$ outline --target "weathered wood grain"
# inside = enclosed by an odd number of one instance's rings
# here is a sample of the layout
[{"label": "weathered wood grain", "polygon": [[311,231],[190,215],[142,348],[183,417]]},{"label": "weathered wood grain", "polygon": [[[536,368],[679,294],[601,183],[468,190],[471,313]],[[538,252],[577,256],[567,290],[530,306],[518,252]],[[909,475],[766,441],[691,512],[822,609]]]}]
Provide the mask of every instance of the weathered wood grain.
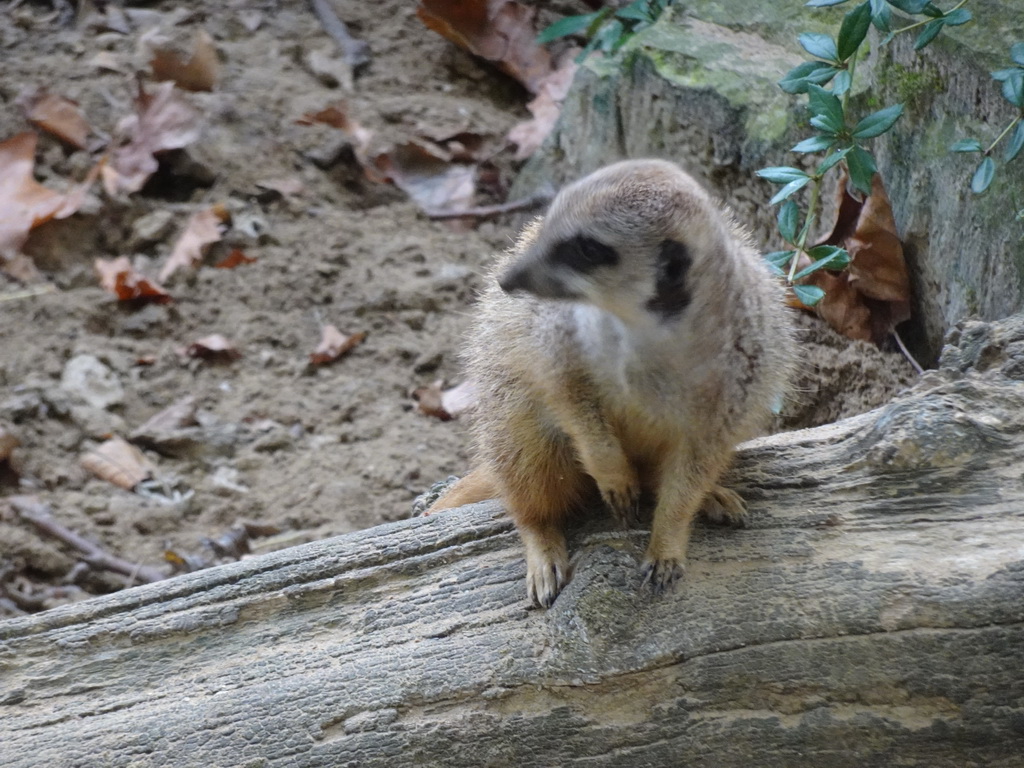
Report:
[{"label": "weathered wood grain", "polygon": [[549,612],[527,609],[520,544],[495,504],[382,526],[0,624],[0,764],[7,766],[562,766],[1024,766],[1024,318],[1000,325],[968,324],[940,373],[931,373],[916,391],[877,411],[831,426],[754,441],[740,452],[733,483],[749,501],[754,524],[742,531],[702,527],[696,532],[686,579],[676,593],[656,600],[640,589],[638,568],[646,533],[583,528],[574,537],[576,576]]}]

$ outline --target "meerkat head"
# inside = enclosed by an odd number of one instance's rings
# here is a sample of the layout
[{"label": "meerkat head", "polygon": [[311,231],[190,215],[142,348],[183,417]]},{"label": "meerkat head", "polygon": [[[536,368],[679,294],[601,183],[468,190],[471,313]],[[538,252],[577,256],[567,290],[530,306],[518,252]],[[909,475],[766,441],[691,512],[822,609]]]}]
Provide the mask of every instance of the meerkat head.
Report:
[{"label": "meerkat head", "polygon": [[680,317],[692,299],[688,278],[692,266],[720,256],[725,243],[726,229],[708,194],[687,174],[670,162],[655,160],[635,160],[612,164],[564,188],[556,197],[535,238],[499,279],[500,288],[509,293],[521,291],[541,298],[579,301],[596,305],[631,323],[650,317],[662,323]]}]

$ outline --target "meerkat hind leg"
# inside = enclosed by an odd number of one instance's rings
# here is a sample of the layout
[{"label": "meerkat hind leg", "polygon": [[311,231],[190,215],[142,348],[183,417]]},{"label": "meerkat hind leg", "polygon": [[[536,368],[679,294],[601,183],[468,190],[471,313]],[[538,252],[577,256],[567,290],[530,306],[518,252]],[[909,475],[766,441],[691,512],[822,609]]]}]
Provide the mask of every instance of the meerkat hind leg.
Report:
[{"label": "meerkat hind leg", "polygon": [[740,495],[734,491],[717,484],[707,495],[703,501],[701,511],[704,517],[712,523],[740,528],[746,527],[749,522],[749,515],[744,501]]}]

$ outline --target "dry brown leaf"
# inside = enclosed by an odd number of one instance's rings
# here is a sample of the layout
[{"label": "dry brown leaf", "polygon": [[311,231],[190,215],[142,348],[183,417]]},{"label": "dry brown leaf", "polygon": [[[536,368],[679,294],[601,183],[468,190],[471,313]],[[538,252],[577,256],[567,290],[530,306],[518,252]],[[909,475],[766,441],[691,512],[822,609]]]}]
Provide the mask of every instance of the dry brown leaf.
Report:
[{"label": "dry brown leaf", "polygon": [[315,113],[307,113],[296,121],[300,125],[326,124],[342,131],[351,141],[353,152],[358,162],[365,168],[369,168],[370,164],[368,155],[373,133],[348,116],[348,106],[344,101],[338,101]]},{"label": "dry brown leaf", "polygon": [[224,269],[233,269],[245,264],[249,264],[257,262],[257,258],[248,256],[240,249],[235,248],[226,257],[214,265],[215,268]]},{"label": "dry brown leaf", "polygon": [[232,342],[222,335],[218,334],[213,334],[196,341],[184,350],[185,356],[216,362],[229,362],[239,359],[242,355]]},{"label": "dry brown leaf", "polygon": [[0,462],[4,462],[10,459],[15,448],[20,445],[19,439],[13,434],[2,426],[0,426]]},{"label": "dry brown leaf", "polygon": [[99,170],[98,165],[81,186],[66,194],[56,192],[35,181],[33,173],[37,135],[27,131],[0,143],[0,263],[7,272],[7,264],[34,272],[34,268],[23,259],[17,259],[18,253],[28,236],[31,229],[55,218],[64,218],[76,212],[84,200],[87,191]]},{"label": "dry brown leaf", "polygon": [[353,334],[346,334],[340,331],[336,326],[328,324],[322,327],[322,338],[315,351],[310,354],[310,364],[315,365],[321,365],[335,361],[365,340],[366,332],[357,332]]},{"label": "dry brown leaf", "polygon": [[437,380],[428,386],[418,388],[412,392],[412,396],[422,413],[446,421],[456,418],[474,406],[477,401],[477,392],[474,384],[468,380],[448,390],[443,390],[443,380]]},{"label": "dry brown leaf", "polygon": [[71,100],[39,88],[22,93],[17,100],[24,111],[26,117],[33,125],[55,136],[64,142],[78,149],[85,149],[91,128],[84,114],[77,103]]},{"label": "dry brown leaf", "polygon": [[119,437],[112,437],[94,450],[87,453],[81,458],[80,463],[86,469],[102,479],[127,490],[131,490],[141,482],[152,477],[154,466],[139,449]]},{"label": "dry brown leaf", "polygon": [[134,301],[160,303],[170,302],[172,298],[165,290],[136,271],[127,255],[112,259],[95,259],[94,266],[103,289],[114,294],[120,301]]},{"label": "dry brown leaf", "polygon": [[409,142],[374,157],[374,166],[383,176],[408,194],[424,211],[432,212],[466,208],[474,203],[476,171],[474,166],[449,162],[424,145],[416,142]]},{"label": "dry brown leaf", "polygon": [[200,115],[174,87],[174,82],[165,82],[156,86],[152,93],[146,93],[140,80],[136,102],[137,114],[122,120],[118,127],[119,133],[128,140],[114,151],[112,161],[104,168],[102,173],[105,190],[112,196],[121,191],[129,193],[138,191],[159,167],[156,155],[167,150],[180,149],[197,140],[200,134]]},{"label": "dry brown leaf", "polygon": [[425,25],[466,50],[491,62],[523,84],[532,93],[538,93],[543,79],[553,70],[550,54],[536,42],[537,31],[534,24],[535,9],[512,0],[420,0],[416,13]]},{"label": "dry brown leaf", "polygon": [[569,90],[577,69],[574,58],[578,50],[574,48],[563,55],[557,68],[544,78],[534,99],[526,105],[533,117],[529,120],[514,126],[508,134],[508,139],[517,146],[516,159],[521,160],[530,157],[552,130],[560,114],[562,104]]},{"label": "dry brown leaf", "polygon": [[198,267],[211,244],[219,242],[223,235],[222,227],[231,217],[224,205],[218,204],[195,213],[190,218],[182,234],[173,247],[172,251],[159,273],[158,278],[161,282],[165,281],[176,271],[181,268],[193,268]]},{"label": "dry brown leaf", "polygon": [[256,182],[256,185],[262,189],[277,193],[283,197],[296,196],[301,196],[305,191],[305,186],[299,179],[292,177],[287,178],[271,179]]},{"label": "dry brown leaf", "polygon": [[172,81],[185,90],[194,91],[212,91],[216,83],[219,67],[216,49],[213,38],[202,28],[197,30],[193,55],[185,62],[176,51],[165,49],[155,50],[150,64],[156,81]]},{"label": "dry brown leaf", "polygon": [[873,341],[880,345],[890,336],[896,325],[910,318],[910,285],[909,276],[890,203],[880,176],[876,174],[872,181],[872,193],[861,201],[848,192],[848,179],[845,172],[840,180],[836,222],[831,233],[821,242],[845,248],[852,258],[848,270],[837,275],[821,271],[813,274],[808,282],[826,290],[826,295],[816,307],[818,313],[837,330],[850,338]]}]

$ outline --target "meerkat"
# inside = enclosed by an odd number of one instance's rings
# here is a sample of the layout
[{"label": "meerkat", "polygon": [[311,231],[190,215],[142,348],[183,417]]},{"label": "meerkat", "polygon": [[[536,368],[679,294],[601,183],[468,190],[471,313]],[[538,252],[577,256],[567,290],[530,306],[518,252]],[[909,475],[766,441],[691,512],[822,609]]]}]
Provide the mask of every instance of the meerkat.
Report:
[{"label": "meerkat", "polygon": [[662,593],[682,576],[693,521],[699,510],[720,523],[744,524],[747,510],[739,495],[718,485],[737,444],[762,431],[786,388],[796,351],[782,287],[769,273],[748,237],[723,207],[677,165],[662,160],[634,160],[612,164],[562,189],[545,216],[525,228],[514,247],[496,264],[480,299],[465,358],[480,395],[473,422],[476,467],[433,504],[428,513],[500,496],[519,531],[526,552],[528,598],[548,608],[571,577],[564,529],[568,516],[599,496],[623,525],[636,526],[642,499],[654,501],[650,540],[642,566],[643,581]]}]

